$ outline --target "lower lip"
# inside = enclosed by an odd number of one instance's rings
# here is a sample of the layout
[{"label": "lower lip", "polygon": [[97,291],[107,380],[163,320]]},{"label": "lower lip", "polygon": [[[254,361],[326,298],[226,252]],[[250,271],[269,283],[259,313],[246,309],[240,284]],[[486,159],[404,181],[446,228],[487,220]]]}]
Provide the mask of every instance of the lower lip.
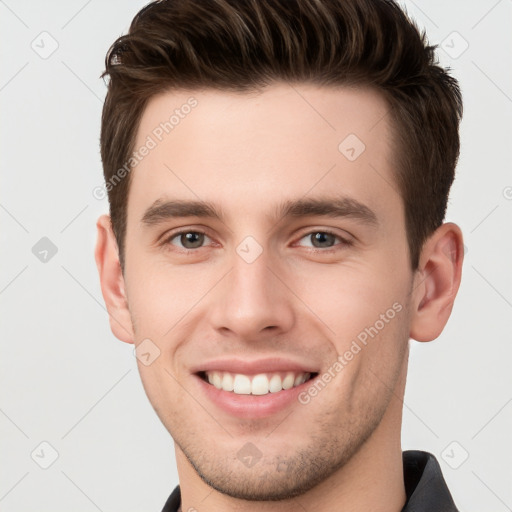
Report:
[{"label": "lower lip", "polygon": [[309,387],[315,379],[311,379],[298,386],[285,390],[274,393],[268,393],[264,395],[240,394],[229,392],[219,389],[205,381],[197,375],[193,375],[197,380],[202,391],[207,397],[211,401],[221,409],[231,415],[243,418],[262,418],[270,416],[294,404],[299,405],[298,396],[301,392]]}]

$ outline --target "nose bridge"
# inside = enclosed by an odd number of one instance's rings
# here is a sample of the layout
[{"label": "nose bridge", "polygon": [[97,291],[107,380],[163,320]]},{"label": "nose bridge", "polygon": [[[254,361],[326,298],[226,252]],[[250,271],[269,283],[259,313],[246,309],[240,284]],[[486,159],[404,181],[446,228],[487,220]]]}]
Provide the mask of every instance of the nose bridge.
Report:
[{"label": "nose bridge", "polygon": [[293,321],[292,305],[290,301],[291,294],[275,275],[279,275],[279,265],[276,265],[276,259],[267,248],[256,246],[255,240],[246,240],[238,246],[230,259],[231,270],[218,291],[219,295],[215,299],[213,318],[215,328],[224,330],[228,329],[239,336],[248,339],[262,334],[264,330],[276,334],[280,331],[289,329]]},{"label": "nose bridge", "polygon": [[233,295],[238,295],[243,302],[247,302],[247,298],[258,301],[267,298],[270,287],[270,280],[273,275],[269,268],[271,264],[271,257],[267,250],[263,251],[253,260],[245,258],[250,254],[251,248],[247,254],[243,254],[244,246],[241,244],[237,250],[237,254],[233,258],[232,262],[233,268],[232,273],[232,282],[233,288],[229,291]]}]

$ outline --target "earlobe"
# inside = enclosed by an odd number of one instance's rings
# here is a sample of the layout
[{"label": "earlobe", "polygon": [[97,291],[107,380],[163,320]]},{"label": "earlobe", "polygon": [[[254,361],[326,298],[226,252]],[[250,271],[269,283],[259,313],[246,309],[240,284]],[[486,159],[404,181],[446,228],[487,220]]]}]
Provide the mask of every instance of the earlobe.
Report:
[{"label": "earlobe", "polygon": [[97,222],[97,239],[95,251],[95,259],[99,274],[102,293],[109,316],[110,326],[113,333],[119,340],[129,343],[134,343],[134,337],[132,324],[125,292],[124,278],[121,269],[119,258],[117,243],[113,232],[109,215],[101,215]]},{"label": "earlobe", "polygon": [[451,313],[454,301],[460,285],[464,252],[463,247],[463,237],[460,229],[455,223],[445,223],[437,229],[425,243],[421,252],[419,267],[416,273],[412,294],[413,307],[410,337],[418,341],[432,341],[440,335],[446,324]]}]

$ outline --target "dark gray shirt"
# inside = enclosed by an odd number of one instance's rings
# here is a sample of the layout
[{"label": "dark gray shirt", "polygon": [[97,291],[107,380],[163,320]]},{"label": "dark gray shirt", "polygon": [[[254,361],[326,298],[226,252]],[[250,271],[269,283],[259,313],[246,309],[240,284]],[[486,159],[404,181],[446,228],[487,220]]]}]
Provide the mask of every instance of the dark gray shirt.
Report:
[{"label": "dark gray shirt", "polygon": [[[403,451],[404,484],[407,500],[401,512],[458,512],[444,479],[438,462],[434,456],[427,452],[416,450]],[[167,500],[162,512],[177,512],[180,505],[180,489],[178,485]]]}]

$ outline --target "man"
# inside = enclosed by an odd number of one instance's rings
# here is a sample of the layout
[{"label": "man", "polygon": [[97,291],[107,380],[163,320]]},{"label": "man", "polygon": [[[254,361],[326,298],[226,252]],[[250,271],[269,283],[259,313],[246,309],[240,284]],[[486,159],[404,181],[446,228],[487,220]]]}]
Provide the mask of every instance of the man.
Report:
[{"label": "man", "polygon": [[151,404],[174,440],[180,484],[165,503],[164,511],[291,511],[378,510],[382,512],[456,510],[434,455],[420,451],[401,452],[400,431],[410,338],[423,342],[437,338],[448,321],[461,278],[464,242],[458,225],[442,222],[459,152],[458,128],[463,109],[457,82],[435,63],[434,51],[399,7],[389,0],[173,0],[148,4],[134,19],[127,35],[117,39],[106,58],[106,73],[110,79],[102,119],[101,150],[111,215],[99,217],[96,260],[113,333],[122,341],[135,344],[141,380]]}]

